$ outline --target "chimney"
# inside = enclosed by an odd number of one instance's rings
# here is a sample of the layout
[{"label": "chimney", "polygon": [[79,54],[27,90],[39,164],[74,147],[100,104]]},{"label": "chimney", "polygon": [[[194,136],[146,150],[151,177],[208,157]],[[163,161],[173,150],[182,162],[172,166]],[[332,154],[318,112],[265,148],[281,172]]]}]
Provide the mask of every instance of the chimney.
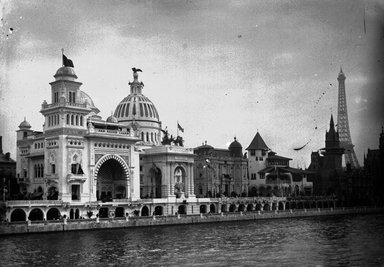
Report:
[{"label": "chimney", "polygon": [[3,154],[2,143],[2,136],[0,136],[0,155]]}]

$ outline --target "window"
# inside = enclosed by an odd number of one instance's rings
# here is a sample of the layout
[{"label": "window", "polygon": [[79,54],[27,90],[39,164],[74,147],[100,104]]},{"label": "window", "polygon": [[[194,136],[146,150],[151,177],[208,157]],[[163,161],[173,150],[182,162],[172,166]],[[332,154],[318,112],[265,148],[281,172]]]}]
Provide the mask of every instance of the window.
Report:
[{"label": "window", "polygon": [[255,160],[258,161],[258,157],[255,157]]},{"label": "window", "polygon": [[80,185],[72,185],[71,190],[72,188],[72,200],[80,200]]},{"label": "window", "polygon": [[255,150],[251,150],[250,153],[251,156],[255,156]]},{"label": "window", "polygon": [[70,123],[70,116],[71,115],[67,114],[67,119],[66,122],[68,126]]},{"label": "window", "polygon": [[71,173],[73,174],[77,174],[79,175],[84,174],[82,168],[81,169],[81,164],[77,163],[73,164],[71,166]]},{"label": "window", "polygon": [[51,170],[52,174],[55,174],[55,164],[51,164]]}]

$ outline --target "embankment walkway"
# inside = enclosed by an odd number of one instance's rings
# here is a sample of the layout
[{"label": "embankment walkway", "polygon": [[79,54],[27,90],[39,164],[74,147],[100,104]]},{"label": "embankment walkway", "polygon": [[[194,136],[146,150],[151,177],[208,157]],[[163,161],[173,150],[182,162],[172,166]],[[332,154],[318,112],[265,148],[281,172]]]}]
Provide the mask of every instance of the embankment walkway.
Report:
[{"label": "embankment walkway", "polygon": [[233,221],[256,220],[287,218],[312,217],[321,216],[329,216],[353,214],[365,214],[384,213],[384,208],[380,207],[351,207],[353,208],[301,209],[297,210],[269,211],[235,212],[210,214],[190,215],[164,216],[135,217],[98,219],[59,220],[51,221],[35,221],[4,223],[0,223],[0,235],[24,234],[48,232],[57,232],[83,230],[122,228],[145,227],[152,226],[175,225],[186,224],[213,223]]}]

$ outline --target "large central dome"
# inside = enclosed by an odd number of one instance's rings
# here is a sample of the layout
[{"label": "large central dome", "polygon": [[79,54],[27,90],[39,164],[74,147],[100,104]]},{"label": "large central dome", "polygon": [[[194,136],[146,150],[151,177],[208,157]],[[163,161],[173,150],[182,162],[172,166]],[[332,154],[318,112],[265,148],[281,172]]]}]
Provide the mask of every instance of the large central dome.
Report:
[{"label": "large central dome", "polygon": [[137,71],[141,71],[133,68],[134,74],[133,72],[134,81],[129,83],[130,87],[130,94],[121,101],[115,109],[114,115],[120,123],[124,124],[133,128],[136,128],[140,132],[142,141],[146,144],[155,145],[160,144],[160,140],[161,136],[160,132],[161,128],[161,124],[158,113],[154,105],[147,97],[142,94],[142,91],[144,84],[138,81],[138,75]]},{"label": "large central dome", "polygon": [[142,94],[131,94],[126,97],[120,102],[115,110],[114,115],[120,122],[124,122],[136,120],[137,121],[143,120],[147,120],[157,122],[159,122],[159,116],[157,111],[153,103],[146,97]]}]

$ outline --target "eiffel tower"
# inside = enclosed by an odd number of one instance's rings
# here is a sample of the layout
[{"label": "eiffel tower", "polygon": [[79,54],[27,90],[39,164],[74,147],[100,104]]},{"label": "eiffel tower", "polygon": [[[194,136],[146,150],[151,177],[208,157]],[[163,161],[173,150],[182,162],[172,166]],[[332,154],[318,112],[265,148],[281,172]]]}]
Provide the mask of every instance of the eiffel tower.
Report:
[{"label": "eiffel tower", "polygon": [[352,143],[350,131],[349,126],[346,97],[345,88],[345,81],[346,77],[343,72],[341,67],[340,72],[337,79],[339,83],[338,98],[338,110],[337,127],[339,134],[340,141],[340,145],[344,150],[345,163],[350,164],[351,168],[355,169],[360,168],[354,149],[354,145]]}]

